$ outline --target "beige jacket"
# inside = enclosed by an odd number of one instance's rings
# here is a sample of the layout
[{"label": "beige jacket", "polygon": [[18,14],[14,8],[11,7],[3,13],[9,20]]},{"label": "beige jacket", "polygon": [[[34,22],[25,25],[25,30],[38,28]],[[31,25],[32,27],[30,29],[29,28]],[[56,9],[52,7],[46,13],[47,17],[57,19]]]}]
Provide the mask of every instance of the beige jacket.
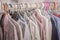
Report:
[{"label": "beige jacket", "polygon": [[28,21],[29,19],[29,25],[28,23],[30,30],[32,39],[30,40],[40,40],[40,36],[38,26],[30,19],[25,15],[25,17]]}]

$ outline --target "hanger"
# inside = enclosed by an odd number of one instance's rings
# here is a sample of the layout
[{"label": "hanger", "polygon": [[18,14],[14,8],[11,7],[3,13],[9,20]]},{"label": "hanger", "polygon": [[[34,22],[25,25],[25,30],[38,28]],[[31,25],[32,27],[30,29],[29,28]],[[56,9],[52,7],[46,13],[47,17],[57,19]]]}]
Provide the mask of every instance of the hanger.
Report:
[{"label": "hanger", "polygon": [[41,13],[41,10],[40,9],[36,9],[35,11],[38,15],[43,16]]}]

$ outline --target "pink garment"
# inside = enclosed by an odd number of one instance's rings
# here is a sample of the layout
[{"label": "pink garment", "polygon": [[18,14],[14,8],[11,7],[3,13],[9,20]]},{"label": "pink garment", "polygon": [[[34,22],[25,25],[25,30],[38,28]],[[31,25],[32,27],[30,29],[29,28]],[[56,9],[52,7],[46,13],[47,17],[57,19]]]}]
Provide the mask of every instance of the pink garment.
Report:
[{"label": "pink garment", "polygon": [[40,18],[39,15],[36,14],[38,13],[34,14],[37,22],[38,24],[39,29],[40,33],[41,40],[45,40],[45,32],[44,29],[45,31],[44,26],[44,22],[41,16]]},{"label": "pink garment", "polygon": [[2,19],[2,24],[4,31],[4,38],[2,39],[7,40],[18,40],[17,35],[16,31],[17,33],[15,25],[10,21],[7,15],[8,14],[3,14]]}]

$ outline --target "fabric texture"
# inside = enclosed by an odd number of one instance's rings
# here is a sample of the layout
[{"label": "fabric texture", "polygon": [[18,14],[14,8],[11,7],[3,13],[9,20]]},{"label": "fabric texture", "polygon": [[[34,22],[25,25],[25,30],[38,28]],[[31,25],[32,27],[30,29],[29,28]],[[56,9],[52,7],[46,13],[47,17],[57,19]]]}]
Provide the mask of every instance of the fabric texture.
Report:
[{"label": "fabric texture", "polygon": [[9,19],[7,15],[8,14],[3,14],[2,19],[2,24],[4,31],[4,39],[2,40],[18,40],[17,35],[17,34],[16,31],[17,33],[15,26],[14,25]]}]

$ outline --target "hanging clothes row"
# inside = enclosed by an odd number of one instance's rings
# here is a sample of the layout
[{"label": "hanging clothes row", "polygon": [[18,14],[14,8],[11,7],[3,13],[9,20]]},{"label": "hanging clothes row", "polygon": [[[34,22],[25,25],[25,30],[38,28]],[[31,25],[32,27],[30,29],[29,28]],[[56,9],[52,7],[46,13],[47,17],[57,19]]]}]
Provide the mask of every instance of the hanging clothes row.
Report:
[{"label": "hanging clothes row", "polygon": [[0,16],[1,16],[0,23],[0,40],[60,40],[60,26],[59,28],[60,24],[60,20],[59,16],[55,16],[58,14],[53,14],[50,10],[49,13],[47,13],[43,14],[40,9],[34,9],[36,10],[24,11],[23,11],[19,13],[15,11],[10,13],[4,13],[1,15]]},{"label": "hanging clothes row", "polygon": [[[22,11],[11,11],[10,9],[9,12],[7,12],[7,7],[6,7],[5,4],[3,8],[6,12],[0,13],[0,40],[60,40],[60,27],[59,26],[60,26],[60,15],[58,15],[57,13],[53,12],[53,10],[49,10],[49,7],[47,8],[47,6],[45,5],[46,7],[45,7],[46,9],[45,10],[44,9],[43,10],[41,10],[37,8],[38,9],[22,10]],[[47,4],[49,6],[49,5]],[[45,3],[45,2],[44,2]],[[47,9],[47,10],[46,10]]]}]

